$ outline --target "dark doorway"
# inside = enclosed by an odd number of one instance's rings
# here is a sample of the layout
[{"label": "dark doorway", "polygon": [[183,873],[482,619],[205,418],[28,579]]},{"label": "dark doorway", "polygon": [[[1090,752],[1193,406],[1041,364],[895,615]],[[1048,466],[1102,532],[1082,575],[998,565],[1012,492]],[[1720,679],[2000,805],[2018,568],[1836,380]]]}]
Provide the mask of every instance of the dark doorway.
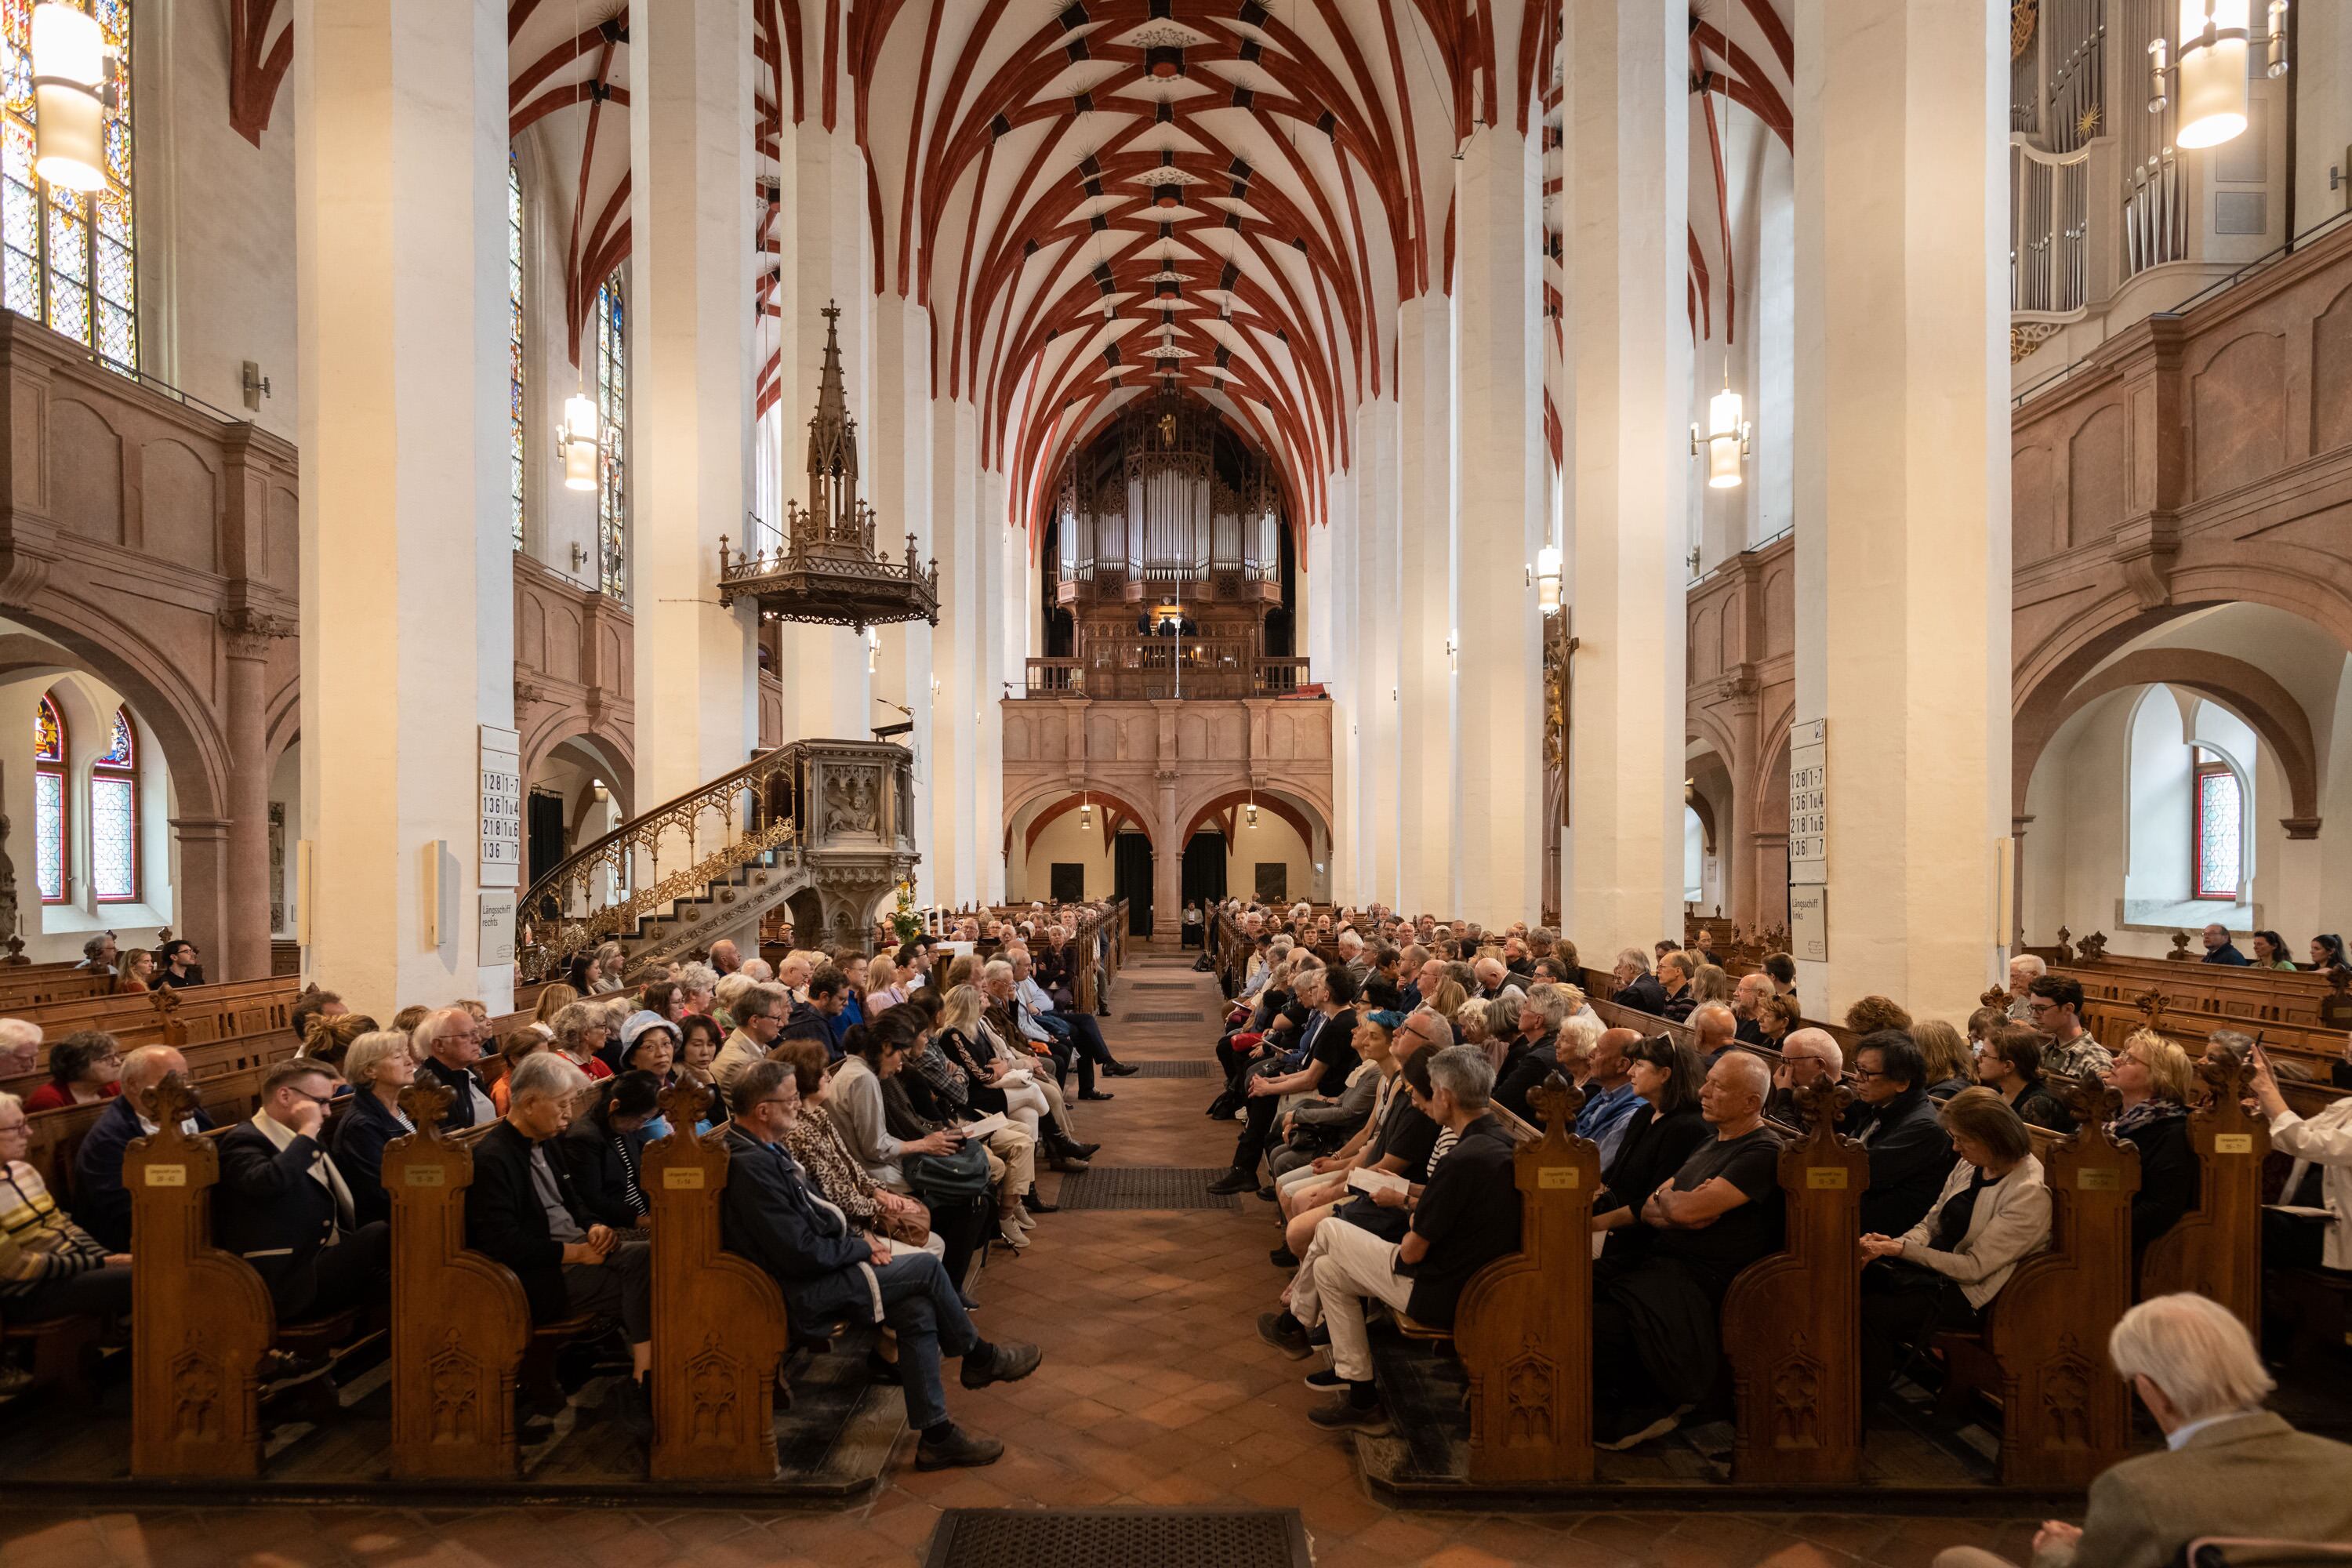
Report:
[{"label": "dark doorway", "polygon": [[1085,900],[1085,868],[1083,863],[1051,863],[1050,873],[1050,897],[1055,903],[1076,903]]},{"label": "dark doorway", "polygon": [[1121,832],[1114,837],[1114,898],[1129,900],[1129,934],[1146,936],[1151,935],[1154,874],[1154,859],[1150,838],[1140,832]]},{"label": "dark doorway", "polygon": [[555,794],[534,790],[528,797],[527,836],[528,839],[529,882],[534,885],[566,858],[563,799]]},{"label": "dark doorway", "polygon": [[1226,897],[1228,854],[1227,841],[1222,832],[1205,831],[1195,834],[1187,841],[1183,856],[1181,898],[1186,904],[1197,902],[1208,904],[1223,900]]}]

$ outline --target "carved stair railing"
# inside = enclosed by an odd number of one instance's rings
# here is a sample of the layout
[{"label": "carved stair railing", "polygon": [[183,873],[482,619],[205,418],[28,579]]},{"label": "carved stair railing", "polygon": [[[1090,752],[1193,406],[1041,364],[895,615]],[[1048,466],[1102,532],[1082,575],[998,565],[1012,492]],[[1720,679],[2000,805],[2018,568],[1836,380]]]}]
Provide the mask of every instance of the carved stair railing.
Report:
[{"label": "carved stair railing", "polygon": [[724,775],[629,819],[563,859],[531,885],[517,906],[517,953],[526,981],[557,974],[577,955],[610,940],[627,942],[644,923],[733,878],[743,867],[801,856],[811,849],[836,848],[865,858],[896,855],[911,864],[911,758],[903,747],[867,742],[799,740],[761,752]]}]

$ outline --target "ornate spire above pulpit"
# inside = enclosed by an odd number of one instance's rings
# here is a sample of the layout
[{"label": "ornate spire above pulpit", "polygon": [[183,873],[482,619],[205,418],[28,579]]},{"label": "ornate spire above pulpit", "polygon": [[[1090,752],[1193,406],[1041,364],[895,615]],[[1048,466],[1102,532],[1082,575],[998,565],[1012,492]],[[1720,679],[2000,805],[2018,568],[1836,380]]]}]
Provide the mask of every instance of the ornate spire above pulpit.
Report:
[{"label": "ornate spire above pulpit", "polygon": [[807,453],[808,491],[806,506],[789,501],[783,538],[776,547],[730,551],[722,535],[719,590],[722,605],[748,596],[758,601],[763,616],[793,622],[847,626],[856,628],[921,619],[937,625],[937,563],[918,563],[916,536],[909,531],[902,563],[875,550],[876,516],[861,494],[856,422],[849,415],[837,331],[840,309],[831,302],[821,311],[828,323],[815,411],[809,423]]}]

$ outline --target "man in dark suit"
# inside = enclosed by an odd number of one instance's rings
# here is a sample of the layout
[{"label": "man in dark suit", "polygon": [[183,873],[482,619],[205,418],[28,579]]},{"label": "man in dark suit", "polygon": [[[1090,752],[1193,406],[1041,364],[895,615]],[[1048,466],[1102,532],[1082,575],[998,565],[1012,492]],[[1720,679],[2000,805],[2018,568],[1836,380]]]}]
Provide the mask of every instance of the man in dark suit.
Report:
[{"label": "man in dark suit", "polygon": [[895,1258],[889,1241],[852,1231],[841,1211],[817,1194],[782,1142],[799,1119],[800,1100],[793,1068],[772,1060],[750,1067],[738,1078],[730,1093],[730,1169],[721,1214],[723,1246],[754,1263],[778,1281],[793,1321],[810,1330],[842,1322],[886,1323],[897,1333],[898,1367],[909,1422],[920,1432],[916,1463],[922,1469],[991,1464],[1004,1452],[1002,1441],[964,1432],[948,1416],[940,1365],[942,1355],[961,1358],[961,1382],[967,1390],[1026,1378],[1043,1359],[1036,1346],[1013,1342],[992,1344],[979,1336],[939,1258],[919,1248]]},{"label": "man in dark suit", "polygon": [[1658,979],[1651,973],[1649,957],[1637,948],[1627,948],[1618,954],[1613,977],[1618,988],[1611,996],[1612,1004],[1655,1016],[1665,1016],[1666,995]]},{"label": "man in dark suit", "polygon": [[[133,1050],[125,1059],[121,1073],[121,1092],[97,1120],[80,1143],[74,1164],[73,1211],[78,1223],[112,1253],[130,1250],[132,1204],[121,1176],[128,1143],[160,1130],[148,1119],[152,1110],[152,1089],[169,1073],[186,1074],[186,1063],[180,1052],[166,1046],[151,1046]],[[184,1121],[184,1131],[192,1133],[212,1130],[213,1121],[199,1106]]]},{"label": "man in dark suit", "polygon": [[650,1432],[650,1399],[644,1384],[651,1365],[650,1238],[623,1235],[591,1220],[551,1142],[569,1123],[575,1098],[590,1080],[582,1069],[559,1053],[542,1050],[517,1063],[510,1079],[508,1114],[472,1146],[474,1173],[466,1205],[466,1245],[512,1269],[525,1290],[534,1322],[552,1321],[590,1312],[619,1320],[631,1346],[634,1376],[624,1394],[623,1407],[633,1427]]},{"label": "man in dark suit", "polygon": [[1855,1047],[1854,1081],[1861,1114],[1852,1131],[1869,1152],[1870,1184],[1860,1204],[1861,1233],[1899,1237],[1922,1219],[1937,1200],[1956,1157],[1935,1102],[1926,1093],[1924,1058],[1910,1035],[1899,1030],[1882,1030],[1864,1037]]},{"label": "man in dark suit", "polygon": [[413,1053],[417,1060],[416,1079],[448,1090],[452,1100],[440,1125],[445,1131],[487,1124],[498,1115],[485,1083],[474,1066],[483,1055],[480,1037],[471,1015],[461,1007],[437,1009],[420,1021],[413,1033]]},{"label": "man in dark suit", "polygon": [[280,1322],[320,1317],[387,1296],[391,1235],[385,1221],[357,1225],[353,1199],[318,1137],[340,1076],[320,1060],[297,1058],[282,1063],[265,1079],[256,1116],[225,1134],[219,1142],[219,1178],[213,1194],[215,1245],[246,1259],[268,1285]]}]

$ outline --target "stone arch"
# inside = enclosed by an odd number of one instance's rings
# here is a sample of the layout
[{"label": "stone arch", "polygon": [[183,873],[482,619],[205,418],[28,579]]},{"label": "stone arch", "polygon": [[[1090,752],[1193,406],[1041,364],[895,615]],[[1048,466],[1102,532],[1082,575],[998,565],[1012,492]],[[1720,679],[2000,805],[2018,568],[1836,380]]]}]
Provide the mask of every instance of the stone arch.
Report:
[{"label": "stone arch", "polygon": [[[211,705],[185,668],[144,635],[96,606],[54,592],[38,592],[5,610],[5,617],[39,635],[0,634],[0,662],[88,668],[129,701],[170,768],[179,816],[191,819],[225,816],[231,766],[225,735]],[[210,686],[211,660],[199,672]],[[71,656],[60,666],[58,649]]]},{"label": "stone arch", "polygon": [[1289,825],[1311,849],[1316,843],[1318,830],[1328,843],[1330,837],[1328,827],[1320,825],[1282,795],[1272,790],[1229,790],[1205,802],[1183,817],[1184,826],[1177,841],[1183,844],[1202,828],[1219,825],[1216,819],[1226,810],[1254,801]]},{"label": "stone arch", "polygon": [[1049,802],[1028,826],[1024,847],[1033,845],[1045,826],[1067,812],[1077,808],[1088,796],[1117,805],[1158,850],[1160,837],[1156,815],[1141,810],[1129,796],[1118,790],[1080,779],[1050,782],[1024,793],[1020,798],[1007,803],[1004,820],[1005,843],[1009,849],[1013,827],[1024,812],[1042,802]]}]

